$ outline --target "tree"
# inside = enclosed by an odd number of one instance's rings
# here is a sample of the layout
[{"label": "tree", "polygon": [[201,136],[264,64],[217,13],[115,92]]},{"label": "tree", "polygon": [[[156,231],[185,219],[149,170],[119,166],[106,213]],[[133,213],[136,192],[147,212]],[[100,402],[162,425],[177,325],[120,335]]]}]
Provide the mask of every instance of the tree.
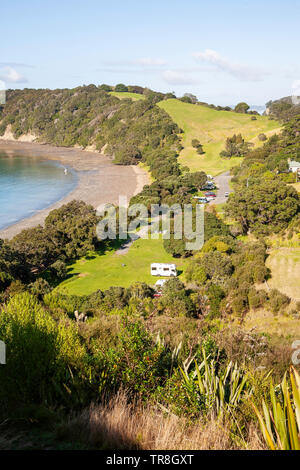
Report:
[{"label": "tree", "polygon": [[205,184],[207,181],[207,175],[202,171],[196,171],[198,172],[191,173],[191,175],[190,176],[193,184],[196,188],[198,191],[205,186]]},{"label": "tree", "polygon": [[56,262],[51,265],[51,272],[54,276],[56,279],[61,280],[65,279],[67,276],[67,272],[68,272],[66,264],[62,261],[61,260],[57,260]]},{"label": "tree", "polygon": [[300,207],[299,198],[296,190],[292,187],[288,186],[279,180],[270,181],[259,180],[258,184],[254,184],[246,188],[241,188],[232,194],[226,206],[226,211],[228,215],[236,220],[242,227],[245,234],[250,230],[257,234],[266,234],[277,233],[281,230],[286,228],[288,224],[298,212]]},{"label": "tree", "polygon": [[164,314],[171,316],[184,316],[191,317],[194,311],[194,306],[187,292],[184,287],[184,285],[178,278],[174,278],[167,281],[164,285],[162,291],[163,295],[162,298],[161,303],[164,309]]},{"label": "tree", "polygon": [[241,134],[235,134],[231,137],[227,137],[225,145],[225,150],[220,152],[220,156],[223,157],[230,158],[234,156],[238,157],[243,156],[248,153],[250,148],[251,144],[245,141],[242,136]]},{"label": "tree", "polygon": [[238,103],[234,109],[234,112],[239,113],[243,113],[246,114],[250,107],[247,103],[243,102],[239,102],[241,103]]},{"label": "tree", "polygon": [[49,235],[49,233],[40,225],[33,228],[23,230],[12,239],[10,243],[12,249],[22,254],[31,270],[37,271],[37,272],[41,271],[54,262],[59,254],[57,247]]},{"label": "tree", "polygon": [[197,97],[194,95],[190,93],[185,93],[184,96],[184,98],[188,98],[189,99],[191,103],[196,104],[198,101]]},{"label": "tree", "polygon": [[196,148],[198,154],[203,154],[205,153],[203,149],[203,147],[199,140],[197,139],[193,139],[192,141],[192,145],[195,149]]},{"label": "tree", "polygon": [[112,91],[112,87],[106,84],[103,84],[99,86],[99,89],[107,92],[111,92]]},{"label": "tree", "polygon": [[0,291],[3,290],[10,285],[10,284],[14,279],[18,279],[24,282],[28,282],[30,279],[30,267],[27,263],[25,256],[20,252],[16,250],[9,244],[0,239]]},{"label": "tree", "polygon": [[118,92],[128,92],[128,87],[125,85],[121,83],[119,85],[118,83],[115,87],[115,91]]},{"label": "tree", "polygon": [[45,230],[53,243],[60,254],[64,255],[68,260],[86,255],[88,252],[94,250],[97,244],[96,231],[96,226],[99,219],[96,215],[95,209],[91,206],[82,201],[75,201],[75,200],[50,212],[45,221]]}]

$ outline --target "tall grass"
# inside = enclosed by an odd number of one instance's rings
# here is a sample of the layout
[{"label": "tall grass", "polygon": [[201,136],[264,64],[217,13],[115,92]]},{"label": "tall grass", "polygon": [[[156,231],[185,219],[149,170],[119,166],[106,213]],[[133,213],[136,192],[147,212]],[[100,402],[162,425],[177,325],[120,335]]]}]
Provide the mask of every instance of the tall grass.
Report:
[{"label": "tall grass", "polygon": [[263,435],[266,443],[271,450],[300,450],[300,376],[294,367],[290,367],[290,387],[288,383],[286,373],[281,384],[278,388],[270,384],[270,398],[271,406],[268,407],[264,399],[262,402],[262,414],[253,403],[253,407],[258,418]]},{"label": "tall grass", "polygon": [[[218,418],[212,414],[206,421],[200,419],[192,423],[188,420],[150,405],[144,405],[140,402],[128,404],[126,392],[121,392],[106,404],[94,404],[72,419],[62,425],[57,434],[57,438],[70,439],[74,442],[78,441],[83,442],[86,446],[97,449],[181,450],[213,450],[233,450],[246,447],[243,444],[239,445],[232,439],[230,419]],[[247,443],[247,449],[264,449],[264,445],[257,436],[256,428],[250,424]]]}]

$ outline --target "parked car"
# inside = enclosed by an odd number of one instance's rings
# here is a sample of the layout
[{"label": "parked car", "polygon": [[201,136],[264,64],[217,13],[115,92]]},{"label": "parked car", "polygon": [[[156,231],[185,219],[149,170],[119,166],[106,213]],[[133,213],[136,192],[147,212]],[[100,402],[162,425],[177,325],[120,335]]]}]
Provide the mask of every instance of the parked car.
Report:
[{"label": "parked car", "polygon": [[211,192],[207,193],[205,193],[205,197],[207,198],[210,197],[215,198],[216,196],[216,194]]},{"label": "parked car", "polygon": [[194,200],[195,199],[200,203],[207,203],[208,201],[206,197],[196,196],[194,196]]},{"label": "parked car", "polygon": [[160,279],[156,281],[155,286],[156,289],[159,290],[162,288],[167,281],[166,279]]},{"label": "parked car", "polygon": [[199,197],[198,200],[199,203],[204,203],[205,204],[209,202],[207,198],[205,197]]},{"label": "parked car", "polygon": [[225,192],[225,197],[228,197],[229,196],[229,192]]}]

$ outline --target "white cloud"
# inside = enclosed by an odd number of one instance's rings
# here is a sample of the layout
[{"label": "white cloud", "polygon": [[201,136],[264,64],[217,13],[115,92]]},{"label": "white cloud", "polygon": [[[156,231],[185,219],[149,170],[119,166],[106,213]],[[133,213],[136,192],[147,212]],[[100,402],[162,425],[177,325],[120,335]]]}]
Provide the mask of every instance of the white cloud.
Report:
[{"label": "white cloud", "polygon": [[27,79],[13,68],[10,66],[6,66],[0,69],[0,79],[4,81],[4,82],[13,83],[23,83],[27,82]]},{"label": "white cloud", "polygon": [[210,64],[242,81],[261,81],[268,73],[267,71],[257,67],[248,66],[243,64],[232,62],[226,58],[221,56],[218,52],[207,48],[204,52],[195,52],[193,55],[196,59],[204,61]]},{"label": "white cloud", "polygon": [[183,72],[181,72],[174,70],[167,70],[163,72],[162,76],[164,80],[168,83],[172,85],[189,85],[197,83],[197,81],[189,76]]}]

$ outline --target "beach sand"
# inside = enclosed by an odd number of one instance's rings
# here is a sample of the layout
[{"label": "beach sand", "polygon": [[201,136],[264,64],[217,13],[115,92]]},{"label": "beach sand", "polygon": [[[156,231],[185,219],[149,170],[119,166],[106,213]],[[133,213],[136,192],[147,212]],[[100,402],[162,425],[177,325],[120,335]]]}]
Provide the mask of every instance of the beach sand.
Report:
[{"label": "beach sand", "polygon": [[78,183],[76,188],[59,201],[47,208],[37,212],[32,216],[22,220],[4,229],[0,230],[0,238],[11,238],[24,229],[33,227],[39,224],[43,224],[44,219],[48,215],[50,211],[73,200],[81,200],[97,208],[100,204],[107,203],[117,204],[119,201],[119,196],[126,196],[129,201],[132,196],[138,193],[143,189],[144,185],[149,184],[149,178],[146,172],[138,166],[122,166],[113,164],[112,159],[108,156],[95,152],[72,148],[57,147],[41,144],[25,142],[6,141],[2,140],[0,143],[0,153],[4,152],[8,155],[20,155],[50,159],[58,161],[67,167],[71,167],[78,172]]}]

